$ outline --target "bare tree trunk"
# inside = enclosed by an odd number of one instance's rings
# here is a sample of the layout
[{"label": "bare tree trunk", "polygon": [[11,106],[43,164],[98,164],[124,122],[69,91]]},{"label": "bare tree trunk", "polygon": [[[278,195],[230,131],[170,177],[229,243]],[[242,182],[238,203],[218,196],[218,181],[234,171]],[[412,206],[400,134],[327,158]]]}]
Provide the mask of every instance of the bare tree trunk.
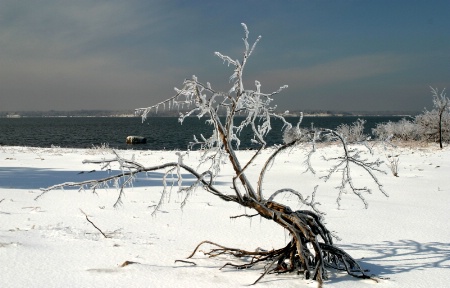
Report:
[{"label": "bare tree trunk", "polygon": [[292,272],[304,275],[305,279],[312,279],[318,281],[320,286],[324,280],[328,278],[326,268],[331,268],[345,271],[354,277],[366,279],[370,278],[354,259],[343,250],[333,245],[332,238],[330,233],[322,222],[320,216],[315,213],[308,210],[293,211],[288,207],[278,203],[270,201],[263,205],[254,201],[247,199],[244,206],[255,209],[262,217],[273,221],[289,231],[292,238],[288,245],[283,248],[268,251],[260,249],[253,251],[247,251],[236,248],[231,248],[208,241],[204,241],[199,244],[188,258],[193,257],[201,245],[208,244],[215,246],[210,250],[202,253],[211,257],[227,254],[243,259],[250,257],[250,261],[243,264],[226,263],[223,267],[230,266],[235,268],[244,269],[251,268],[260,263],[266,263],[262,276],[256,280],[254,284],[258,282],[264,275],[273,273],[278,274]]},{"label": "bare tree trunk", "polygon": [[439,139],[440,149],[443,149],[442,138],[442,117],[445,110],[446,109],[441,109],[439,112]]}]

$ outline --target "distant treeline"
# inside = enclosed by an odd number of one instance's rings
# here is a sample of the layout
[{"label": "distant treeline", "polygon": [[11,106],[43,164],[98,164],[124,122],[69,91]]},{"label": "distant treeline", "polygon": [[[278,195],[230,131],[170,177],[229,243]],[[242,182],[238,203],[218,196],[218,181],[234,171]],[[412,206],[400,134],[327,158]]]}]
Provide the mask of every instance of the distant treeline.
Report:
[{"label": "distant treeline", "polygon": [[0,117],[7,117],[13,115],[24,117],[100,117],[123,116],[128,115],[130,116],[134,115],[134,110],[123,110],[119,111],[105,110],[83,110],[65,111],[61,111],[51,110],[49,111],[20,111],[0,112]]},{"label": "distant treeline", "polygon": [[[134,110],[84,110],[62,111],[51,110],[49,111],[0,111],[0,117],[10,117],[14,115],[22,117],[130,117],[135,116]],[[306,110],[302,112],[306,115],[329,116],[368,116],[377,115],[381,116],[404,115],[409,115],[414,116],[420,114],[420,111],[341,111],[319,110]],[[147,115],[150,116],[159,116],[163,117],[178,116],[181,111],[179,110],[171,110],[169,111],[160,111],[157,113],[153,111]],[[293,116],[300,115],[300,111],[290,111],[289,114]]]}]

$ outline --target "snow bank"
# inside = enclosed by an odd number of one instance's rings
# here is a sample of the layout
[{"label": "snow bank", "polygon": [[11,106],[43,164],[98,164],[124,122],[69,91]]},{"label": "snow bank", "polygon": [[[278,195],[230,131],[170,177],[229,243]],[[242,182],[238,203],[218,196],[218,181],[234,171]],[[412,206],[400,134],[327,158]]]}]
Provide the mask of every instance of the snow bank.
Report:
[{"label": "snow bank", "polygon": [[[83,159],[95,159],[112,156],[109,149],[81,149],[0,147],[0,287],[238,287],[250,285],[260,276],[261,271],[254,269],[245,270],[219,269],[226,263],[234,260],[226,257],[209,259],[198,252],[192,260],[196,265],[174,261],[186,258],[200,241],[208,240],[228,246],[250,250],[260,247],[268,249],[280,247],[289,241],[289,235],[279,227],[264,219],[228,218],[246,212],[233,203],[227,203],[199,189],[184,208],[179,208],[183,197],[174,191],[158,213],[152,217],[153,208],[159,199],[162,188],[161,173],[157,172],[139,176],[133,188],[127,190],[122,206],[116,209],[112,207],[117,195],[115,188],[97,190],[95,193],[73,189],[51,191],[35,202],[41,188],[68,181],[79,181],[105,176],[98,165],[81,163]],[[399,155],[398,177],[393,176],[386,165],[387,174],[377,175],[390,197],[385,197],[374,188],[373,194],[365,196],[370,204],[368,210],[355,195],[345,194],[339,210],[335,202],[337,195],[335,188],[338,178],[324,183],[318,178],[326,173],[329,164],[320,160],[320,155],[336,155],[338,147],[330,145],[319,150],[312,158],[317,174],[304,173],[304,150],[296,149],[280,156],[267,174],[265,191],[285,187],[292,187],[309,196],[317,183],[321,184],[316,195],[326,216],[327,227],[334,230],[342,240],[337,244],[359,261],[362,266],[380,279],[378,284],[371,280],[359,280],[338,271],[330,271],[330,279],[325,282],[325,287],[391,287],[450,287],[450,208],[450,149],[439,150],[435,147],[403,148],[387,151],[377,148],[378,155],[383,159],[392,154]],[[174,151],[145,151],[119,150],[119,155],[131,157],[134,153],[136,161],[148,165],[177,160]],[[289,275],[267,275],[257,286],[262,287],[316,287],[316,282],[303,280],[301,276]],[[225,169],[217,184],[225,190],[230,186],[229,172]],[[302,208],[294,198],[280,197],[276,201],[285,202],[295,209]],[[372,183],[367,175],[355,171],[354,179],[360,183]],[[191,152],[185,162],[195,164],[199,156],[198,152]],[[84,214],[109,237],[104,237],[86,218]],[[256,179],[259,165],[254,165],[250,175]],[[251,151],[240,151],[240,157],[251,157]],[[121,265],[126,261],[136,262],[129,265]]]}]

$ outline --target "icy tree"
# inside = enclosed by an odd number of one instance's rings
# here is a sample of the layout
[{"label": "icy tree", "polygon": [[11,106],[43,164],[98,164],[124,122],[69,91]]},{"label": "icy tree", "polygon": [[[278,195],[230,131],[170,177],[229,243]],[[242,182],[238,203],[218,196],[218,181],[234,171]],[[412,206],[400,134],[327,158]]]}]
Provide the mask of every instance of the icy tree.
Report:
[{"label": "icy tree", "polygon": [[[315,189],[311,197],[305,197],[306,191],[301,191],[301,182],[298,188],[283,188],[276,191],[268,191],[264,188],[265,176],[277,156],[307,140],[313,143],[325,137],[338,140],[342,145],[342,154],[328,160],[333,161],[325,179],[337,173],[341,179],[337,198],[338,202],[344,190],[349,190],[356,195],[368,206],[363,194],[371,190],[366,187],[358,187],[351,176],[351,167],[355,167],[369,174],[380,191],[385,193],[374,173],[380,170],[381,160],[371,162],[361,157],[361,151],[349,148],[346,138],[335,131],[327,129],[317,129],[308,132],[300,128],[301,118],[297,125],[290,124],[281,116],[275,113],[275,108],[272,104],[274,97],[288,86],[282,86],[276,91],[269,93],[263,92],[261,83],[255,80],[253,89],[247,89],[244,85],[243,74],[248,61],[261,37],[258,37],[251,46],[248,41],[249,32],[245,24],[242,24],[245,33],[243,40],[245,48],[242,59],[238,60],[217,52],[214,54],[234,70],[230,78],[231,88],[225,92],[216,91],[210,83],[202,83],[194,76],[190,79],[185,80],[181,89],[176,89],[176,95],[151,107],[136,109],[138,113],[145,119],[149,112],[162,107],[173,109],[189,107],[188,111],[180,114],[179,122],[192,115],[200,118],[205,117],[212,128],[211,137],[197,136],[190,145],[200,147],[202,155],[199,166],[195,169],[183,163],[184,153],[178,152],[178,161],[150,166],[145,166],[135,161],[124,159],[116,152],[116,156],[109,160],[85,161],[91,163],[101,163],[107,166],[117,161],[122,169],[122,173],[101,179],[76,183],[65,183],[44,189],[43,193],[56,188],[67,186],[79,186],[94,189],[115,181],[119,189],[119,193],[116,204],[120,203],[124,188],[132,182],[136,174],[159,170],[164,170],[163,183],[164,187],[160,202],[155,209],[155,214],[170,190],[167,179],[171,174],[178,177],[179,191],[185,193],[186,200],[191,194],[193,190],[199,187],[225,201],[234,202],[257,213],[242,215],[248,217],[260,216],[276,223],[288,231],[291,237],[287,245],[278,249],[249,251],[228,247],[207,241],[200,243],[193,254],[205,243],[216,247],[205,253],[210,256],[231,255],[248,262],[241,264],[228,263],[225,265],[244,269],[263,264],[264,271],[255,283],[268,273],[282,273],[293,272],[302,273],[306,279],[316,279],[321,287],[322,280],[328,277],[326,267],[347,271],[350,275],[361,278],[370,278],[352,257],[334,244],[332,234],[323,221],[323,213],[318,210],[318,204],[315,199]],[[284,122],[284,143],[273,147],[272,153],[261,167],[257,178],[252,181],[248,174],[248,170],[266,147],[266,137],[271,128],[272,119],[278,119]],[[249,160],[241,161],[236,152],[240,144],[239,134],[244,128],[251,129],[254,142],[258,149],[247,152],[252,154]],[[230,165],[234,174],[230,179],[231,189],[224,191],[215,185],[214,178],[221,173],[222,165]],[[307,209],[295,211],[286,205],[276,202],[275,197],[285,194],[295,196]],[[182,170],[194,176],[196,180],[192,185],[185,187],[182,183]],[[312,170],[309,160],[305,164]],[[208,167],[203,171],[198,171],[202,167]]]},{"label": "icy tree", "polygon": [[[449,115],[448,111],[450,107],[449,99],[446,97],[445,88],[441,92],[436,88],[430,87],[433,97],[433,101],[434,109],[431,111],[426,111],[422,114],[416,117],[416,121],[423,131],[423,135],[433,138],[430,140],[439,141],[440,149],[444,148],[442,143],[445,139],[448,141],[450,130]],[[443,134],[447,134],[444,136]]]}]

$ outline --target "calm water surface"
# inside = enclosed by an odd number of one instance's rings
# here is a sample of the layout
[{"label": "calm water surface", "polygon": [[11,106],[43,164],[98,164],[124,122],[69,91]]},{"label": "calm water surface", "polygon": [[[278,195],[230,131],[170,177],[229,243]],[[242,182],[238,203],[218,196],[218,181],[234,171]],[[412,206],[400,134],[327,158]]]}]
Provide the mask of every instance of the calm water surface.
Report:
[{"label": "calm water surface", "polygon": [[[126,149],[172,150],[177,149],[184,150],[193,139],[194,134],[198,139],[201,133],[206,137],[211,135],[212,126],[205,124],[205,119],[199,119],[194,117],[186,119],[181,126],[176,117],[151,117],[142,123],[141,118],[85,117],[37,118],[0,118],[0,145],[15,146],[48,147],[55,146],[71,148],[90,148],[94,146],[99,146],[106,142],[111,148]],[[370,134],[372,129],[379,123],[399,120],[403,117],[394,116],[386,117],[382,116],[360,117],[350,116],[346,117],[304,117],[302,127],[311,127],[311,122],[316,127],[330,128],[334,129],[341,124],[351,124],[359,118],[366,120],[365,133]],[[281,121],[273,121],[272,128],[267,137],[267,141],[269,145],[282,143]],[[143,136],[147,138],[147,144],[135,145],[129,145],[125,144],[126,137],[131,135]],[[242,132],[241,148],[252,148],[250,141],[250,130]],[[296,124],[299,118],[286,118],[289,122]]]}]

